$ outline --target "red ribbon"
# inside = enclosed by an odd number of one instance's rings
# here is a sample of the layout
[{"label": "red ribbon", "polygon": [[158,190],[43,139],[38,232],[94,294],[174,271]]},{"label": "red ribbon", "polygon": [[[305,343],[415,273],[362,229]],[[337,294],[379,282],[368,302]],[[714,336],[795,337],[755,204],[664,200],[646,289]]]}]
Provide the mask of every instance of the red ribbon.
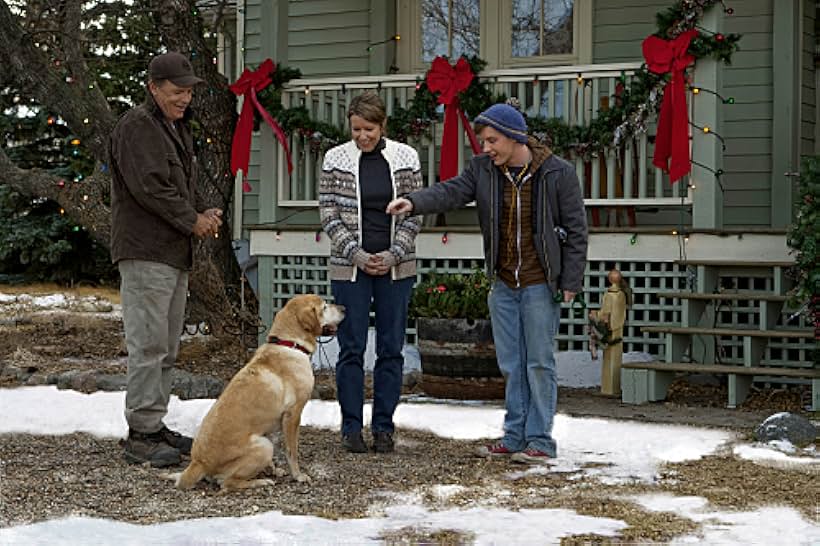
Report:
[{"label": "red ribbon", "polygon": [[648,69],[655,74],[671,73],[671,79],[664,88],[662,105],[659,115],[653,160],[653,164],[669,173],[672,184],[691,171],[691,162],[689,152],[689,122],[687,109],[684,76],[684,69],[696,59],[686,52],[691,40],[698,34],[697,30],[692,29],[682,33],[675,39],[668,41],[653,35],[648,37],[643,41],[642,48]]},{"label": "red ribbon", "polygon": [[284,150],[288,166],[288,174],[292,172],[292,165],[288,143],[285,133],[275,120],[258,101],[256,93],[267,87],[272,81],[271,76],[277,68],[271,59],[266,59],[256,70],[251,72],[246,68],[236,82],[229,86],[231,91],[238,96],[244,96],[243,106],[233,135],[231,159],[231,169],[234,176],[240,168],[243,173],[243,192],[251,191],[251,187],[247,181],[247,177],[254,118],[254,108],[272,129]]},{"label": "red ribbon", "polygon": [[438,56],[433,61],[431,67],[426,76],[426,84],[431,91],[440,93],[437,100],[439,104],[445,105],[445,112],[441,151],[439,177],[443,181],[458,175],[458,119],[460,118],[474,154],[480,154],[480,147],[471,126],[464,113],[460,108],[458,94],[468,88],[474,76],[470,66],[464,57],[459,58],[454,68],[443,56]]}]

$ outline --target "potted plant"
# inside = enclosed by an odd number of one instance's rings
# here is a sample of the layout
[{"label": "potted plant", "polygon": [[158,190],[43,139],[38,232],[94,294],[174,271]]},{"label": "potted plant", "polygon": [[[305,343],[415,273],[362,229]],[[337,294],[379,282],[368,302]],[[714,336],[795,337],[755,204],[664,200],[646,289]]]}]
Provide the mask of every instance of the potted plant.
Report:
[{"label": "potted plant", "polygon": [[450,274],[432,273],[415,286],[410,303],[410,316],[416,319],[417,343],[420,355],[422,372],[422,387],[428,395],[446,398],[473,399],[504,398],[504,382],[497,364],[487,301],[491,283],[482,270],[476,270],[470,274]]}]

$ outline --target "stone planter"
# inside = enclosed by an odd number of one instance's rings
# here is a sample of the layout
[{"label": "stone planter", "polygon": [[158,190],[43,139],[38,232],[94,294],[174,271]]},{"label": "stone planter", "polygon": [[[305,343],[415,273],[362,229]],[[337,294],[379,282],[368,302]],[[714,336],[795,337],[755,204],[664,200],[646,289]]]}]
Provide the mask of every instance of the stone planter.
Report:
[{"label": "stone planter", "polygon": [[497,364],[490,320],[423,318],[417,318],[417,344],[420,356],[422,374],[421,385],[426,395],[442,398],[467,399],[504,399],[504,381]]}]

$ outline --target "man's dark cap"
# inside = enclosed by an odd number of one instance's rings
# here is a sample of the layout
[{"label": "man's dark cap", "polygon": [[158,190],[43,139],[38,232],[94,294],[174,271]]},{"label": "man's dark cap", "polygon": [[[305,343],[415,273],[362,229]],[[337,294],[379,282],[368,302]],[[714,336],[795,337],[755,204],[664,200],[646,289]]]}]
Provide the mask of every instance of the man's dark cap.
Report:
[{"label": "man's dark cap", "polygon": [[155,57],[150,62],[148,70],[149,76],[152,81],[167,80],[180,87],[192,87],[197,84],[202,83],[204,80],[195,76],[191,62],[183,54],[176,52],[169,52]]}]

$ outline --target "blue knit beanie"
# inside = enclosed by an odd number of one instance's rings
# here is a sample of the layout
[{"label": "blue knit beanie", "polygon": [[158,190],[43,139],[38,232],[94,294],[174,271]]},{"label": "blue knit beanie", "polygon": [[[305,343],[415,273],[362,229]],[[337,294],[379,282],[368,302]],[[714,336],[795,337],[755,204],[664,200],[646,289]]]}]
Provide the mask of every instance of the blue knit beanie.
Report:
[{"label": "blue knit beanie", "polygon": [[528,129],[523,115],[515,108],[509,104],[499,103],[491,106],[474,119],[474,123],[491,127],[505,135],[507,137],[520,143],[528,143]]}]

